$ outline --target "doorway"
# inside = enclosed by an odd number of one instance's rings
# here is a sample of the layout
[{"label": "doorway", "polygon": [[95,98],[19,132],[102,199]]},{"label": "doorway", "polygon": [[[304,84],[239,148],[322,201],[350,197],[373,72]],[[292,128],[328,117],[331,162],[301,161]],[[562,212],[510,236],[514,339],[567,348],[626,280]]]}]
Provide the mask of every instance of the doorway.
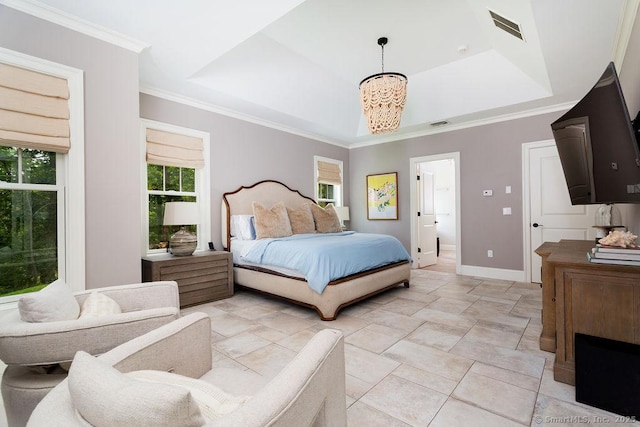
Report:
[{"label": "doorway", "polygon": [[459,216],[460,196],[459,186],[460,178],[460,156],[458,152],[412,158],[410,160],[411,189],[410,194],[410,205],[413,218],[411,222],[411,254],[414,261],[414,268],[420,268],[430,265],[429,269],[443,270],[442,269],[460,274],[461,257],[460,214]]},{"label": "doorway", "polygon": [[541,283],[541,258],[534,251],[544,242],[556,242],[562,239],[581,240],[594,240],[596,231],[592,226],[597,205],[572,205],[570,199],[555,142],[553,140],[523,144],[523,159],[524,205],[525,221],[524,225],[525,257],[525,277],[532,282]]}]

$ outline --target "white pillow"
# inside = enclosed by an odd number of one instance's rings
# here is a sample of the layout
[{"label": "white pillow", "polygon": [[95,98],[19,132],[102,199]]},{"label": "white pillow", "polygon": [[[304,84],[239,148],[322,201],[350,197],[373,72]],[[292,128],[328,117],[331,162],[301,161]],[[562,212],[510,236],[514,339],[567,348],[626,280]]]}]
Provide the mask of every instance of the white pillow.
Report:
[{"label": "white pillow", "polygon": [[243,240],[256,240],[256,233],[254,223],[254,215],[232,215],[230,219],[230,230],[231,236]]},{"label": "white pillow", "polygon": [[172,385],[151,383],[130,378],[111,366],[83,351],[78,351],[75,356],[69,371],[68,386],[72,402],[78,413],[85,421],[96,427],[125,427],[146,425],[171,427],[178,426],[191,427],[202,426],[206,422],[188,389]]},{"label": "white pillow", "polygon": [[68,320],[74,320],[78,318],[80,308],[78,303],[72,292],[64,282],[57,281],[50,284],[38,292],[31,293],[24,296],[18,301],[18,307],[21,319],[27,322],[48,322]]},{"label": "white pillow", "polygon": [[115,314],[120,314],[122,311],[118,303],[111,298],[104,294],[96,291],[95,291],[90,294],[82,305],[79,318],[92,318]]},{"label": "white pillow", "polygon": [[235,396],[227,393],[212,384],[205,381],[163,371],[147,370],[128,372],[126,375],[139,380],[163,384],[169,384],[186,388],[191,394],[196,401],[202,415],[209,420],[213,420],[231,412],[236,409],[248,400],[251,396]]}]

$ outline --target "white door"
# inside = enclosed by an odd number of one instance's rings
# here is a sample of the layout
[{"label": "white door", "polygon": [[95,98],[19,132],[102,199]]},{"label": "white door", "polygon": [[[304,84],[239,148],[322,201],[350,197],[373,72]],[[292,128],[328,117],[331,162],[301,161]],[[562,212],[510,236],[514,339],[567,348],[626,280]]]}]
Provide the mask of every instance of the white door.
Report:
[{"label": "white door", "polygon": [[420,209],[418,218],[419,242],[419,251],[418,268],[429,266],[437,263],[437,237],[436,214],[434,200],[434,175],[430,172],[421,172],[418,184],[418,196]]},{"label": "white door", "polygon": [[598,205],[580,205],[572,206],[558,153],[555,144],[551,144],[532,148],[529,152],[529,181],[530,215],[529,231],[530,235],[531,277],[532,282],[541,282],[541,257],[534,252],[543,242],[556,242],[562,239],[583,240],[594,240],[597,232],[593,227],[594,215]]}]

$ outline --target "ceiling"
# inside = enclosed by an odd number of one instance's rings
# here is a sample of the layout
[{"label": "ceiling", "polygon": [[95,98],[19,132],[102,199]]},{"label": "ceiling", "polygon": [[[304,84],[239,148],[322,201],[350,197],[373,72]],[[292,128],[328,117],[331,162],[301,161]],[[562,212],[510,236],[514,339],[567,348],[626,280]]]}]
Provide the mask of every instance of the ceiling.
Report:
[{"label": "ceiling", "polygon": [[[621,46],[626,44],[622,18],[631,11],[626,0],[408,0],[394,2],[377,0],[150,0],[0,0],[0,2],[60,22],[98,37],[113,37],[140,54],[140,91],[167,97],[316,139],[349,147],[395,140],[541,112],[563,110],[587,93]],[[363,78],[381,71],[381,50],[376,40],[383,35],[390,39],[384,50],[385,71],[399,72],[408,76],[407,102],[399,131],[375,137],[369,134],[360,108],[358,85]],[[524,40],[517,38],[494,25],[489,9],[519,25]],[[448,121],[446,125],[434,128],[433,122]]]}]

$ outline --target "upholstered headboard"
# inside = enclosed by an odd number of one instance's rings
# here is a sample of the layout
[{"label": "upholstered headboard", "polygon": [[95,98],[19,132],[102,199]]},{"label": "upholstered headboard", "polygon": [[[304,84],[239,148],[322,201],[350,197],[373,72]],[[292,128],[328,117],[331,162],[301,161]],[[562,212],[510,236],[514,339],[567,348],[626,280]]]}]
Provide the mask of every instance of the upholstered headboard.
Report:
[{"label": "upholstered headboard", "polygon": [[247,187],[243,186],[232,192],[224,193],[222,198],[221,209],[221,225],[222,241],[224,249],[228,250],[230,245],[230,219],[231,215],[248,215],[253,214],[252,204],[254,200],[269,208],[279,201],[283,201],[286,206],[293,209],[297,208],[304,202],[316,202],[311,198],[303,195],[298,191],[290,188],[284,184],[273,180],[264,180]]}]

